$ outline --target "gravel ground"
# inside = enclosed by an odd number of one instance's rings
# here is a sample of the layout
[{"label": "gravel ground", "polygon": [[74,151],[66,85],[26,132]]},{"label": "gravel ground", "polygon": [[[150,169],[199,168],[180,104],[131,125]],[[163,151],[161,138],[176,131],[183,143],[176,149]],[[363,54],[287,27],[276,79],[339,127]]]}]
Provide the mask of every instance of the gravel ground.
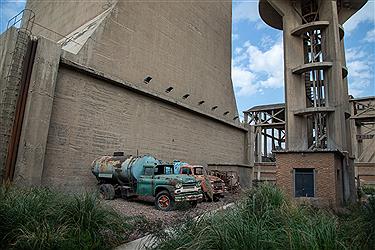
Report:
[{"label": "gravel ground", "polygon": [[154,197],[140,197],[130,200],[125,200],[120,198],[113,200],[104,201],[104,203],[108,205],[124,216],[142,216],[146,221],[148,225],[135,232],[131,239],[132,240],[142,237],[147,233],[151,233],[155,230],[163,229],[180,223],[188,218],[192,218],[202,214],[208,211],[211,211],[221,207],[238,199],[240,195],[238,194],[234,194],[226,193],[224,198],[222,198],[217,202],[199,202],[196,208],[182,208],[166,212],[157,210],[154,205]]}]

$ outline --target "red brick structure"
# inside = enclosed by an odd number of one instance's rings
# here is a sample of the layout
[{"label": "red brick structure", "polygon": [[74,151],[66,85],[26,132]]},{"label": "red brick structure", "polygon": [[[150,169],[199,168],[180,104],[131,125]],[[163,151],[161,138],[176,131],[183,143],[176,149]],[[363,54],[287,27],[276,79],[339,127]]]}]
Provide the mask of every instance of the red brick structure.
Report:
[{"label": "red brick structure", "polygon": [[[318,206],[337,208],[343,205],[343,187],[344,177],[342,165],[344,157],[340,152],[336,151],[281,151],[276,154],[276,184],[283,189],[290,197],[294,198],[298,201],[308,202]],[[301,195],[296,188],[298,180],[295,178],[300,178],[297,173],[300,172],[305,175],[308,174],[311,169],[313,184],[313,189],[308,197]]]}]

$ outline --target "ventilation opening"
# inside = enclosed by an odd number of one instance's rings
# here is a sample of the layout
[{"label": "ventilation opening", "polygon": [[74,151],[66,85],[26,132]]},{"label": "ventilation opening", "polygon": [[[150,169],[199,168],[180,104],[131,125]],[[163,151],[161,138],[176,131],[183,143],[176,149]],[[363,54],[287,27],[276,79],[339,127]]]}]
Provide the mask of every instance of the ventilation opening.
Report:
[{"label": "ventilation opening", "polygon": [[173,89],[173,87],[170,87],[166,89],[165,92],[168,93],[172,91]]},{"label": "ventilation opening", "polygon": [[236,120],[240,117],[238,116],[236,116],[232,119],[235,120]]},{"label": "ventilation opening", "polygon": [[225,111],[227,112],[224,112],[223,116],[224,114],[224,116],[230,113],[228,112],[230,111]]},{"label": "ventilation opening", "polygon": [[146,76],[148,77],[144,78],[144,83],[146,84],[151,83],[149,82],[153,79],[152,78],[151,76]]},{"label": "ventilation opening", "polygon": [[124,156],[124,152],[115,152],[114,151],[113,156]]},{"label": "ventilation opening", "polygon": [[218,107],[219,106],[214,106],[210,109],[212,110],[216,110]]},{"label": "ventilation opening", "polygon": [[205,101],[201,100],[203,101],[198,102],[198,105],[201,105],[205,103]]},{"label": "ventilation opening", "polygon": [[181,98],[186,99],[191,95],[187,94],[186,94]]}]

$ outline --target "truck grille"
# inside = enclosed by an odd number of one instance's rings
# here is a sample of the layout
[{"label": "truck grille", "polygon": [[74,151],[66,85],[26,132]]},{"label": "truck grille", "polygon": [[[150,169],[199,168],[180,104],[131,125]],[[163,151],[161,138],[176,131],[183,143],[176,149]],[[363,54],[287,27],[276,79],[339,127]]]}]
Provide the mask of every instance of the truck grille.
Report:
[{"label": "truck grille", "polygon": [[195,187],[195,185],[190,184],[188,185],[183,185],[183,189],[194,189]]}]

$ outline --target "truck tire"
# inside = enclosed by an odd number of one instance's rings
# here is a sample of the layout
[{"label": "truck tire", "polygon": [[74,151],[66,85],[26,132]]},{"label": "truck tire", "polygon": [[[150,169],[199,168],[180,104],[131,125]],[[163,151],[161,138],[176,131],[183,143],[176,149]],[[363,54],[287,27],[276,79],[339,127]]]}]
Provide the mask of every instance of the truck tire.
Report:
[{"label": "truck tire", "polygon": [[101,184],[99,187],[99,192],[101,197],[106,200],[113,200],[115,196],[115,190],[113,185],[109,184]]},{"label": "truck tire", "polygon": [[174,201],[168,191],[160,191],[156,196],[155,201],[155,205],[157,209],[164,211],[169,211],[173,209],[174,207]]},{"label": "truck tire", "polygon": [[190,201],[190,204],[191,208],[196,208],[198,203],[198,201]]},{"label": "truck tire", "polygon": [[218,202],[220,199],[220,195],[214,195],[213,197],[213,201],[216,202]]}]

